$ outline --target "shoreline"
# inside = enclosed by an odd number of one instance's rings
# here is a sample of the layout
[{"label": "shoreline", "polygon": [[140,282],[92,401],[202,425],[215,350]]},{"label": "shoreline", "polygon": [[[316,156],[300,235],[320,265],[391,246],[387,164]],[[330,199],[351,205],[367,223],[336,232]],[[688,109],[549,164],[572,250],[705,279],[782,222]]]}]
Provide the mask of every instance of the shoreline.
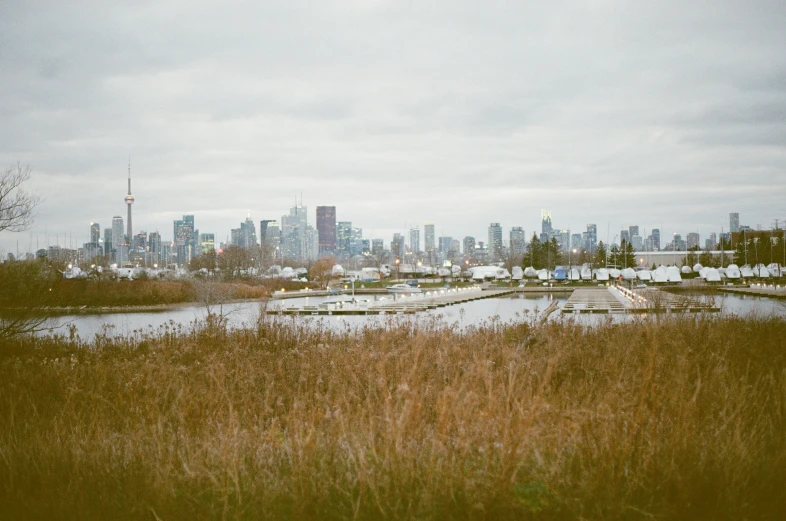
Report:
[{"label": "shoreline", "polygon": [[[78,307],[73,306],[69,307],[49,307],[41,308],[34,314],[37,316],[43,316],[52,317],[70,315],[98,315],[122,313],[161,313],[189,307],[205,307],[205,303],[195,301],[177,303],[122,306],[107,306],[91,307],[86,305]],[[264,302],[260,299],[233,299],[218,303],[212,304],[212,306],[217,306],[223,304],[230,304],[250,302]],[[0,314],[5,313],[11,315],[25,310],[22,308],[4,308],[0,310]]]}]

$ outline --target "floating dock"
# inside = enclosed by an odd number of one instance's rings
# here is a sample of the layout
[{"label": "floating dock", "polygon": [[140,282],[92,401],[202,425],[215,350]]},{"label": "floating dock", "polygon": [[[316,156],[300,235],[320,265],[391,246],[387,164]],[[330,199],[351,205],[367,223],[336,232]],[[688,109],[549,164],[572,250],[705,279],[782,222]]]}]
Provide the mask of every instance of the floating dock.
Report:
[{"label": "floating dock", "polygon": [[717,289],[722,292],[742,295],[759,296],[780,299],[786,299],[786,286],[761,284],[754,284],[748,287],[721,287]]},{"label": "floating dock", "polygon": [[284,307],[276,309],[268,309],[266,314],[277,315],[315,315],[319,316],[352,315],[369,315],[410,314],[487,298],[497,298],[515,293],[513,289],[503,289],[483,290],[479,288],[456,288],[430,291],[408,295],[392,295],[388,294],[389,298],[371,301],[361,299],[340,301],[336,304]]},{"label": "floating dock", "polygon": [[562,313],[646,313],[669,312],[717,312],[721,310],[712,303],[704,302],[692,297],[675,295],[659,289],[653,288],[630,290],[620,286],[610,286],[602,288],[581,288],[574,291],[562,309]]}]

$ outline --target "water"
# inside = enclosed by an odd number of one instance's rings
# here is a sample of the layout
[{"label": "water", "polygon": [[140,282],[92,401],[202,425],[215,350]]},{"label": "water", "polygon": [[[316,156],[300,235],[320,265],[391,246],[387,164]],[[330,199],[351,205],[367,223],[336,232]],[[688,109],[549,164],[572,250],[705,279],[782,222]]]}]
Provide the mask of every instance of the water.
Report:
[{"label": "water", "polygon": [[[461,328],[478,325],[492,321],[506,323],[533,319],[556,299],[561,308],[567,300],[567,296],[552,294],[519,294],[511,297],[484,299],[410,315],[328,316],[312,317],[306,316],[268,317],[275,320],[318,322],[339,329],[351,329],[366,325],[384,327],[400,321],[410,322],[435,319],[445,324]],[[207,312],[204,306],[190,306],[162,312],[118,313],[95,315],[71,315],[50,319],[44,334],[65,334],[70,328],[83,339],[89,339],[100,333],[125,336],[141,331],[180,324],[185,327],[194,322],[204,320]],[[726,294],[714,295],[715,304],[721,307],[721,315],[760,316],[786,316],[786,301],[761,297]],[[256,323],[260,312],[259,302],[243,302],[224,305],[220,311],[226,316],[230,327],[240,327]],[[575,320],[589,325],[610,320],[615,322],[633,319],[633,315],[617,314],[578,315],[556,312],[551,315],[550,320]],[[269,308],[311,305],[316,305],[330,297],[308,297],[303,298],[269,301]],[[219,308],[213,308],[214,313],[219,312]]]}]

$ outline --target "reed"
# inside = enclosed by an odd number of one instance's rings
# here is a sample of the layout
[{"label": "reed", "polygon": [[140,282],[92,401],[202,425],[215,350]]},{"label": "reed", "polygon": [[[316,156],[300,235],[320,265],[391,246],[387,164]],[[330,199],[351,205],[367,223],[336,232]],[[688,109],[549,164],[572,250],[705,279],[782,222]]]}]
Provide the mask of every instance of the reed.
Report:
[{"label": "reed", "polygon": [[632,322],[587,328],[567,322],[502,325],[494,322],[461,331],[435,322],[338,332],[318,326],[262,321],[255,327],[228,331],[217,320],[182,328],[173,324],[124,338],[99,335],[94,338],[21,338],[2,346],[0,357],[0,519],[521,519],[776,519],[786,510],[786,393],[785,320],[773,318],[707,318]]}]

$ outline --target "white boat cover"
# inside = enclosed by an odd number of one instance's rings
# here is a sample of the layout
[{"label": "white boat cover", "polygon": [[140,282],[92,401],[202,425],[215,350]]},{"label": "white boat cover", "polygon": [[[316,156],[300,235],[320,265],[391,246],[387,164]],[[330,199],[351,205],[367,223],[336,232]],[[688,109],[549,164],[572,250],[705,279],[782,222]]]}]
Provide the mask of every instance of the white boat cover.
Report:
[{"label": "white boat cover", "polygon": [[682,266],[680,270],[682,274],[689,274],[693,273],[693,271],[689,266],[685,265],[686,266]]},{"label": "white boat cover", "polygon": [[729,264],[725,269],[725,274],[728,279],[737,279],[741,278],[741,271],[739,267],[735,264]]},{"label": "white boat cover", "polygon": [[668,280],[667,272],[665,267],[660,266],[652,273],[652,278],[653,282],[658,283],[666,283]]},{"label": "white boat cover", "polygon": [[624,280],[631,281],[629,280],[634,280],[637,278],[635,269],[630,268],[626,268],[622,270],[621,271],[620,275]]},{"label": "white boat cover", "polygon": [[705,274],[704,278],[706,282],[721,282],[721,277],[719,271],[715,268],[705,268]]},{"label": "white boat cover", "polygon": [[670,266],[666,268],[667,282],[682,282],[682,278],[679,269],[675,266]]},{"label": "white boat cover", "polygon": [[693,267],[693,271],[694,273],[698,273],[702,270],[703,266],[699,263],[696,263]]},{"label": "white boat cover", "polygon": [[596,270],[595,275],[596,280],[601,281],[608,281],[609,279],[609,273],[607,269],[603,268],[600,268]]},{"label": "white boat cover", "polygon": [[534,267],[530,266],[524,269],[524,276],[531,278],[537,277],[537,270],[534,269]]},{"label": "white boat cover", "polygon": [[641,270],[637,271],[637,277],[642,281],[651,281],[652,279],[652,272],[649,270],[644,269],[646,270]]}]

